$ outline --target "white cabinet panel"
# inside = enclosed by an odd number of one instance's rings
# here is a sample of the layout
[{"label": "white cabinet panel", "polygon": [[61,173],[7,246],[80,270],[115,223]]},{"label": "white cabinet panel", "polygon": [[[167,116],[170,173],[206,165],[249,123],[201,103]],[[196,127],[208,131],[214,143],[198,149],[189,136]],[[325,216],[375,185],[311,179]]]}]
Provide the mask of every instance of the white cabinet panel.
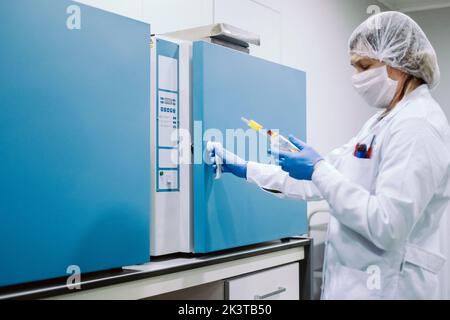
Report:
[{"label": "white cabinet panel", "polygon": [[142,0],[143,16],[144,21],[152,24],[152,32],[158,34],[176,31],[211,24],[213,23],[213,0]]},{"label": "white cabinet panel", "polygon": [[265,0],[260,3],[252,0],[215,0],[215,12],[214,22],[219,23],[223,22],[228,23],[243,29],[261,35],[261,47],[251,46],[251,54],[275,62],[281,62],[281,33],[282,21],[280,12],[268,6],[273,1]]},{"label": "white cabinet panel", "polygon": [[300,294],[299,269],[299,263],[295,263],[277,268],[230,280],[226,281],[226,289],[229,300],[300,300]]},{"label": "white cabinet panel", "polygon": [[77,2],[88,5],[108,11],[125,16],[135,19],[140,20],[142,19],[142,0],[125,0],[127,1],[121,0],[74,0]]}]

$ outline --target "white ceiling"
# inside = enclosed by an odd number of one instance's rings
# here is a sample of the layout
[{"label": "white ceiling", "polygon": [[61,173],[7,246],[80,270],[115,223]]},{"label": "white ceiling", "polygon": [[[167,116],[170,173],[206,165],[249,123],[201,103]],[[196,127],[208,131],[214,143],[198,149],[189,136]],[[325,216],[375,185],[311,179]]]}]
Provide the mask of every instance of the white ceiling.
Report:
[{"label": "white ceiling", "polygon": [[394,10],[406,12],[426,10],[443,8],[446,7],[450,7],[450,0],[377,0],[380,2],[389,8],[389,9]]}]

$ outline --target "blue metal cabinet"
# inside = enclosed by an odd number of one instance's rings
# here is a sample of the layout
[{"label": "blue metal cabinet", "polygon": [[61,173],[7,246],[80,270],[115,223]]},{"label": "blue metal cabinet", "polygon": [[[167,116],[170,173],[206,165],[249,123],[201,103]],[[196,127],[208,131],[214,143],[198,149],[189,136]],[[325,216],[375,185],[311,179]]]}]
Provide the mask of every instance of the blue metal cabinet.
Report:
[{"label": "blue metal cabinet", "polygon": [[[0,272],[0,286],[66,276],[67,266],[77,265],[83,273],[115,268],[149,261],[150,159],[149,123],[150,111],[150,29],[149,25],[66,0],[17,0],[19,1],[0,1]],[[81,30],[68,28],[66,22],[74,10],[69,5],[78,5]]]},{"label": "blue metal cabinet", "polygon": [[[245,127],[240,119],[244,116],[262,123],[269,128],[280,129],[285,135],[291,133],[306,139],[306,76],[303,72],[263,60],[226,48],[204,42],[195,42],[193,48],[193,121],[201,122],[203,131],[213,128],[221,131],[224,136],[227,129]],[[195,252],[203,253],[285,238],[291,236],[305,234],[307,229],[306,203],[285,199],[280,199],[230,175],[224,175],[220,181],[214,181],[210,166],[203,163],[194,165],[194,232]],[[196,131],[194,138],[195,144],[195,159],[201,158],[204,151],[204,145],[199,147],[198,142],[202,139]]]}]

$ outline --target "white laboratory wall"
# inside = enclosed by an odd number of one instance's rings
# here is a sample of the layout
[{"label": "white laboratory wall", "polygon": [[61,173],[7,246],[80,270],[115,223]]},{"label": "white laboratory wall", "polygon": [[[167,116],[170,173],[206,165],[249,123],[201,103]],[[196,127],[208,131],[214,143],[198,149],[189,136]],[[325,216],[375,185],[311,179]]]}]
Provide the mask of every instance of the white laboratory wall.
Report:
[{"label": "white laboratory wall", "polygon": [[[409,14],[412,18],[418,22],[429,38],[437,53],[440,65],[441,73],[441,83],[437,89],[432,94],[446,113],[448,119],[450,119],[450,35],[448,31],[448,27],[450,19],[450,7],[444,9],[414,12]],[[449,260],[450,257],[450,245],[448,239],[450,232],[450,207],[449,211],[443,222],[441,231],[443,251]],[[443,284],[442,292],[445,299],[450,299],[450,264],[448,261],[446,268],[442,274],[442,279],[441,284]]]},{"label": "white laboratory wall", "polygon": [[213,15],[214,9],[212,0],[118,0],[74,0],[77,2],[95,7],[118,14],[129,17],[134,19],[151,23],[153,33],[165,33],[182,29],[190,28],[202,25],[207,25],[213,23]]},{"label": "white laboratory wall", "polygon": [[214,13],[214,22],[225,22],[260,35],[261,39],[261,46],[251,46],[251,50],[252,54],[258,57],[280,63],[282,58],[281,54],[282,50],[282,14],[280,10],[284,1],[272,1],[266,0],[262,2],[247,0],[215,0]]},{"label": "white laboratory wall", "polygon": [[152,32],[158,34],[196,27],[213,23],[214,4],[212,0],[142,0],[142,16],[144,21],[152,24]]},{"label": "white laboratory wall", "polygon": [[74,0],[77,2],[95,7],[118,14],[142,21],[143,16],[142,13],[142,0]]},{"label": "white laboratory wall", "polygon": [[441,83],[433,93],[433,95],[440,104],[449,119],[450,119],[450,50],[450,35],[449,30],[450,12],[450,8],[443,8],[445,9],[422,11],[409,13],[410,16],[422,27],[436,51],[438,56],[441,72]]}]

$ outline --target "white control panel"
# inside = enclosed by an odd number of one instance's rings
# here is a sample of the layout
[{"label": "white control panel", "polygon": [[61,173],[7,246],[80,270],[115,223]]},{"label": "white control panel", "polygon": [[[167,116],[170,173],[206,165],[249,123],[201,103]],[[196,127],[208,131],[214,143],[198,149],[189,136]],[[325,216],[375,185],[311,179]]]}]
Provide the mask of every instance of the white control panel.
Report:
[{"label": "white control panel", "polygon": [[180,174],[179,153],[179,73],[179,51],[171,46],[173,45],[165,42],[160,44],[161,49],[156,51],[158,56],[157,75],[158,82],[157,85],[158,89],[157,102],[158,106],[157,113],[157,173],[158,177],[157,182],[157,192],[180,192],[179,178]]},{"label": "white control panel", "polygon": [[[191,173],[192,169],[190,157],[185,162],[185,156],[179,142],[185,138],[180,136],[180,130],[191,132],[191,82],[190,69],[192,45],[159,36],[153,38],[151,53],[151,164],[152,171],[151,180],[151,235],[150,243],[151,249],[150,256],[159,256],[182,252],[189,253],[193,250],[192,215]],[[191,157],[190,153],[186,156]]]}]

